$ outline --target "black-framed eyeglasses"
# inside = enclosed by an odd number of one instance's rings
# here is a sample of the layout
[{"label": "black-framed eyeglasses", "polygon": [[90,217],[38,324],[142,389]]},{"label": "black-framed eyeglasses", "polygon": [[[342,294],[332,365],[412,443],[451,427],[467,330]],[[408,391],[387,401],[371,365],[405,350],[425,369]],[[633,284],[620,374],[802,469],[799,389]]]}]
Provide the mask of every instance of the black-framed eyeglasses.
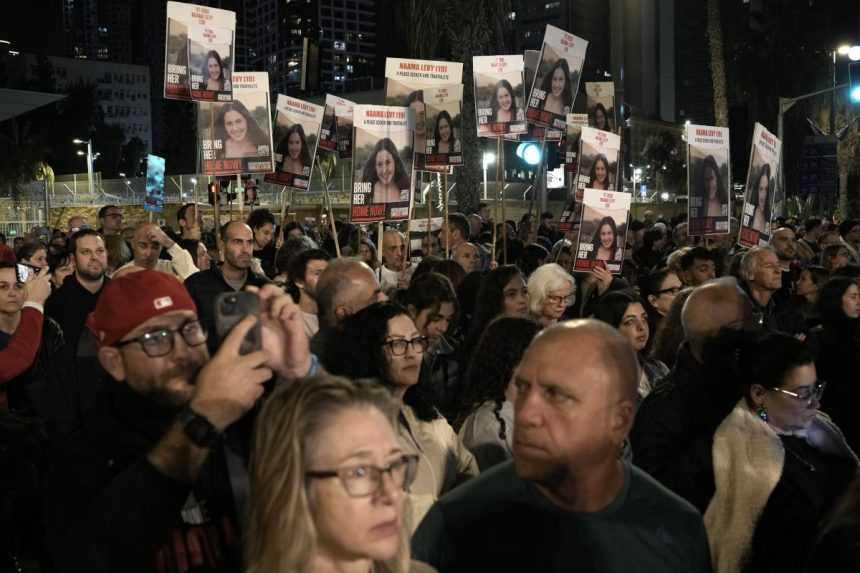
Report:
[{"label": "black-framed eyeglasses", "polygon": [[411,346],[416,353],[421,353],[425,352],[428,346],[428,338],[425,336],[419,336],[409,340],[403,339],[394,339],[386,341],[383,345],[388,347],[394,356],[401,356],[406,354],[407,348]]},{"label": "black-framed eyeglasses", "polygon": [[207,334],[201,323],[197,319],[186,322],[177,329],[159,329],[147,332],[133,339],[116,343],[115,347],[119,348],[132,343],[138,343],[149,357],[160,357],[169,354],[174,348],[176,332],[180,334],[188,346],[198,346],[206,342]]},{"label": "black-framed eyeglasses", "polygon": [[658,290],[656,292],[657,296],[664,294],[672,294],[673,296],[678,294],[682,289],[681,285]]},{"label": "black-framed eyeglasses", "polygon": [[373,465],[357,465],[331,470],[310,471],[306,472],[306,477],[310,478],[325,479],[337,477],[350,497],[365,497],[377,493],[382,487],[382,474],[389,473],[395,487],[407,490],[415,478],[419,457],[415,455],[402,455],[387,467],[383,468]]},{"label": "black-framed eyeglasses", "polygon": [[812,387],[803,387],[797,392],[790,391],[779,388],[769,388],[769,390],[781,393],[800,401],[806,402],[807,407],[811,405],[814,400],[820,400],[827,386],[827,382],[818,380]]}]

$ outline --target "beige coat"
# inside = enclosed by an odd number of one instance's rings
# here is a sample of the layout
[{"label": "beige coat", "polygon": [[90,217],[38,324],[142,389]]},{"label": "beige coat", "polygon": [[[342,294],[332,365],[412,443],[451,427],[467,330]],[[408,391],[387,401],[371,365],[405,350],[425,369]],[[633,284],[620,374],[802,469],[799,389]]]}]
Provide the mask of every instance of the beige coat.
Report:
[{"label": "beige coat", "polygon": [[419,456],[416,478],[409,489],[408,496],[411,508],[410,521],[413,533],[434,502],[442,495],[463,481],[479,474],[478,465],[473,455],[463,444],[448,422],[441,416],[430,422],[419,420],[410,406],[404,404],[401,410],[399,433],[399,441],[405,451]]}]

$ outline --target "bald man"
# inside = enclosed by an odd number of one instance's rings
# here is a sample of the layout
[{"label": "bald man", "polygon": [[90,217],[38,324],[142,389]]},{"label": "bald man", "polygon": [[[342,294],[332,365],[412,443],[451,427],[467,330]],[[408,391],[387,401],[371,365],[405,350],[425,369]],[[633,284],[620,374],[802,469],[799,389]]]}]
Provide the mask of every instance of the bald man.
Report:
[{"label": "bald man", "polygon": [[741,397],[740,382],[731,366],[730,349],[738,335],[753,328],[751,302],[732,277],[716,280],[696,288],[686,301],[682,310],[682,325],[685,338],[678,352],[675,366],[667,379],[641,403],[631,437],[633,458],[639,466],[667,487],[691,503],[703,513],[715,491],[711,453],[714,432]]},{"label": "bald man", "polygon": [[337,337],[338,327],[345,318],[374,303],[387,300],[375,273],[368,265],[356,258],[341,258],[332,260],[317,280],[316,292],[320,330],[311,341],[312,350],[321,360],[324,365],[327,360],[327,350]]},{"label": "bald man", "polygon": [[[182,282],[193,274],[199,272],[189,252],[182,248],[156,225],[152,223],[143,223],[136,227],[131,243],[133,254],[133,260],[116,270],[120,271],[132,265],[151,270],[156,270],[174,275]],[[164,248],[170,256],[171,260],[160,259],[160,255]]]},{"label": "bald man", "polygon": [[394,289],[407,287],[415,268],[406,260],[407,248],[403,234],[396,230],[390,229],[383,232],[382,254],[383,264],[381,270],[381,287],[385,293]]},{"label": "bald man", "polygon": [[637,400],[638,363],[632,348],[614,328],[590,319],[565,322],[547,329],[531,343],[513,377],[516,390],[513,459],[450,492],[433,506],[412,538],[413,555],[442,571],[494,571],[707,572],[711,570],[707,540],[701,516],[693,508],[619,455],[634,420]]}]

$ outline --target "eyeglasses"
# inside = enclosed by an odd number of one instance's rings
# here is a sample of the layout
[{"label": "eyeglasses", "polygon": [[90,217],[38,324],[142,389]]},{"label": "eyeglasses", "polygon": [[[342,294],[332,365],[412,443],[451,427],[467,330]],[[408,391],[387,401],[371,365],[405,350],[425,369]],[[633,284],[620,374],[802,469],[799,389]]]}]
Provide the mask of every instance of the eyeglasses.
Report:
[{"label": "eyeglasses", "polygon": [[407,490],[415,478],[418,460],[418,455],[403,455],[384,469],[373,465],[359,465],[342,468],[335,470],[311,471],[305,472],[308,478],[327,479],[337,477],[350,497],[365,497],[377,493],[382,487],[382,475],[388,472],[396,488]]},{"label": "eyeglasses", "polygon": [[826,381],[818,381],[811,387],[802,387],[799,392],[794,392],[778,388],[770,388],[769,390],[775,391],[789,396],[797,400],[806,402],[807,407],[811,405],[814,400],[820,400],[827,385]]},{"label": "eyeglasses", "polygon": [[423,353],[426,349],[428,345],[428,338],[424,336],[420,336],[410,340],[402,339],[395,339],[386,341],[383,345],[388,347],[394,356],[401,356],[406,354],[407,347],[411,347],[417,353]]},{"label": "eyeglasses", "polygon": [[574,293],[566,296],[546,295],[545,300],[552,305],[559,305],[564,304],[565,306],[569,304],[573,301],[575,296]]},{"label": "eyeglasses", "polygon": [[206,342],[207,338],[206,332],[199,321],[193,320],[185,323],[177,329],[164,329],[154,330],[143,334],[133,339],[121,342],[113,345],[118,348],[134,343],[139,343],[148,357],[159,357],[167,355],[174,349],[175,339],[175,334],[179,333],[188,346],[197,346]]},{"label": "eyeglasses", "polygon": [[669,294],[673,295],[673,296],[678,294],[682,288],[681,286],[677,286],[673,287],[670,287],[665,289],[661,289],[655,292],[658,296],[664,294]]}]

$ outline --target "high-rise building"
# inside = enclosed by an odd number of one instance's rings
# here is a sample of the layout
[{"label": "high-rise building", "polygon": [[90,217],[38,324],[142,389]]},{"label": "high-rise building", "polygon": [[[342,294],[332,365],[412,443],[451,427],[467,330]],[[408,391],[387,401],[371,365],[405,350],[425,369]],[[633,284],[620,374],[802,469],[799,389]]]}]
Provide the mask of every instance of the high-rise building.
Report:
[{"label": "high-rise building", "polygon": [[303,70],[305,74],[304,91],[313,93],[321,91],[338,92],[369,88],[375,62],[376,42],[376,13],[375,0],[242,0],[238,15],[237,46],[237,69],[268,71],[272,93],[294,93],[302,91]]}]

